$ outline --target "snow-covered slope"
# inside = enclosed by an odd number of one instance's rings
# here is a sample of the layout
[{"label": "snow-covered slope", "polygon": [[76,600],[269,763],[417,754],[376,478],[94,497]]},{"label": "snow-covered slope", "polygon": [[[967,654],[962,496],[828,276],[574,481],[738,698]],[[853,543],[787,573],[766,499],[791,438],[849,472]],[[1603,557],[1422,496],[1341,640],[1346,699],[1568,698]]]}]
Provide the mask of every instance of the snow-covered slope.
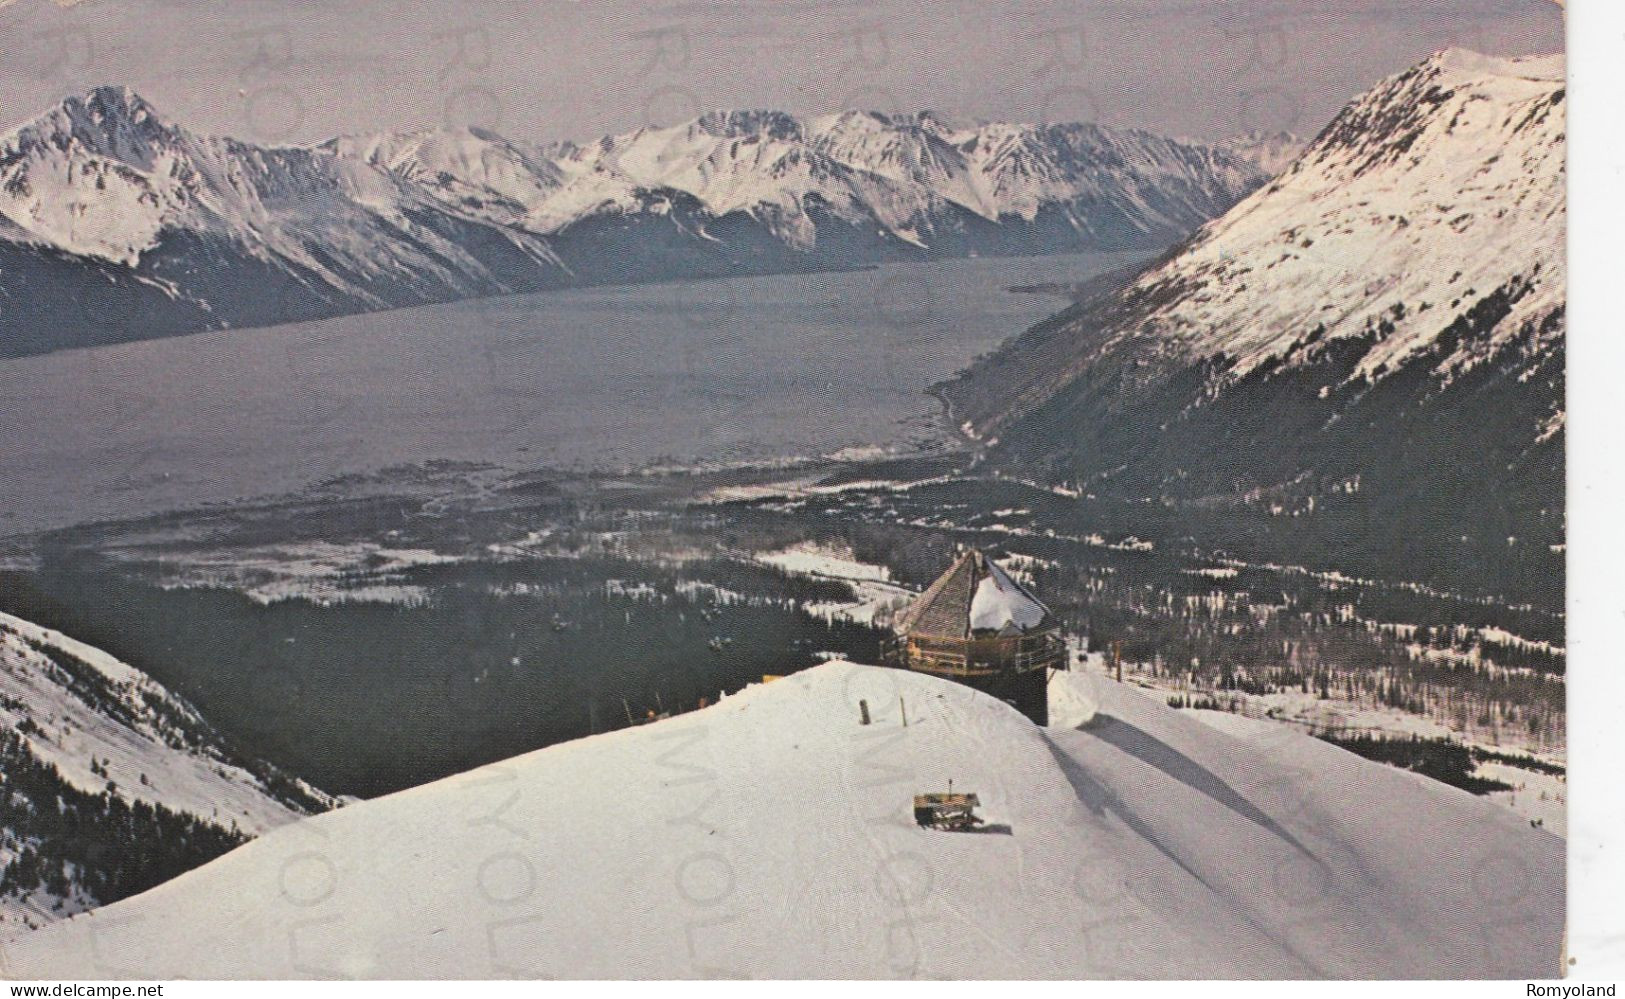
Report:
[{"label": "snow-covered slope", "polygon": [[1441,382],[1493,355],[1518,338],[1532,361],[1561,339],[1565,285],[1565,88],[1561,56],[1500,60],[1452,48],[1383,83],[1347,107],[1276,179],[1206,226],[1177,253],[1113,297],[1109,328],[1087,313],[1069,326],[1074,354],[1061,371],[1034,375],[1033,383],[968,415],[983,432],[1013,420],[1103,359],[1126,353],[1159,371],[1211,362],[1210,396],[1266,365],[1287,369],[1312,365],[1332,351],[1350,351],[1354,362],[1326,392],[1390,375],[1443,338],[1451,342],[1429,366]]},{"label": "snow-covered slope", "polygon": [[[804,120],[773,111],[717,112],[680,125],[543,148],[522,147],[480,129],[343,137],[311,148],[267,148],[192,133],[163,117],[130,89],[102,86],[0,137],[0,354],[575,284],[857,265],[902,257],[1161,246],[1224,210],[1266,178],[1251,162],[1221,149],[1084,125],[1035,126],[949,122],[936,116],[829,115]],[[85,301],[65,344],[35,329],[64,323],[23,286],[56,289]]]},{"label": "snow-covered slope", "polygon": [[1272,183],[1209,226],[1167,269],[1141,280],[1146,294],[1174,285],[1191,292],[1149,314],[1155,339],[1188,359],[1223,357],[1229,378],[1238,378],[1273,359],[1290,364],[1314,329],[1322,341],[1370,338],[1349,377],[1366,378],[1394,370],[1438,339],[1452,321],[1500,291],[1509,297],[1506,310],[1485,336],[1460,343],[1435,362],[1440,378],[1484,359],[1513,337],[1525,336],[1536,353],[1561,333],[1546,322],[1563,308],[1565,288],[1565,87],[1563,58],[1496,59],[1454,48],[1375,88],[1346,110]]},{"label": "snow-covered slope", "polygon": [[[1082,727],[1041,730],[1004,704],[967,688],[921,675],[836,662],[759,687],[669,721],[569,743],[284,828],[146,894],[11,942],[4,957],[12,977],[783,977],[1542,977],[1558,973],[1563,913],[1563,841],[1471,796],[1282,730],[1239,740],[1099,676],[1063,675],[1055,714]],[[978,794],[989,827],[981,835],[928,831],[911,821],[911,796],[948,785]],[[874,724],[860,725],[858,701],[867,701]]]},{"label": "snow-covered slope", "polygon": [[1080,246],[1154,242],[1188,230],[1258,183],[1262,174],[1245,161],[1209,147],[1179,143],[1142,132],[1112,130],[1089,125],[1033,126],[948,120],[935,114],[900,115],[854,112],[799,119],[778,111],[716,112],[676,127],[645,129],[590,145],[559,147],[556,163],[569,179],[542,216],[544,228],[566,224],[584,210],[606,202],[632,208],[634,192],[668,187],[692,196],[714,217],[742,212],[762,221],[785,243],[808,250],[816,244],[820,213],[923,249],[980,238],[975,222],[1012,225],[1023,239],[1039,238],[1028,229],[1047,211],[1057,212]]},{"label": "snow-covered slope", "polygon": [[[47,921],[107,900],[99,868],[120,864],[119,852],[129,852],[119,877],[133,873],[140,844],[120,838],[125,834],[148,833],[157,813],[127,827],[114,820],[93,828],[58,828],[36,822],[41,804],[24,779],[48,791],[60,811],[63,793],[116,800],[115,813],[138,802],[173,813],[172,827],[200,823],[232,835],[253,836],[336,804],[329,796],[266,765],[241,760],[191,707],[136,669],[67,636],[0,613],[0,719],[7,734],[6,766],[0,769],[0,788],[10,789],[0,813],[0,872],[28,848],[56,867],[69,863],[71,891],[53,893],[47,885],[26,892],[0,890],[0,913],[6,923]],[[92,806],[106,812],[105,801]]]}]

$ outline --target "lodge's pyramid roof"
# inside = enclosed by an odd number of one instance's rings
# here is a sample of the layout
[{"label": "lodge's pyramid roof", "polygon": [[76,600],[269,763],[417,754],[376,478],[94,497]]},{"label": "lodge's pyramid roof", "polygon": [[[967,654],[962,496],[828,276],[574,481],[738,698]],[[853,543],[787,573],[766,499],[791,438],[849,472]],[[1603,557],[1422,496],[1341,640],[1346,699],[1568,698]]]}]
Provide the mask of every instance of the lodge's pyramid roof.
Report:
[{"label": "lodge's pyramid roof", "polygon": [[963,553],[948,570],[927,588],[899,618],[897,628],[901,634],[961,639],[995,634],[1012,635],[1026,634],[1053,626],[1054,620],[1047,608],[1030,592],[979,550],[971,549]]}]

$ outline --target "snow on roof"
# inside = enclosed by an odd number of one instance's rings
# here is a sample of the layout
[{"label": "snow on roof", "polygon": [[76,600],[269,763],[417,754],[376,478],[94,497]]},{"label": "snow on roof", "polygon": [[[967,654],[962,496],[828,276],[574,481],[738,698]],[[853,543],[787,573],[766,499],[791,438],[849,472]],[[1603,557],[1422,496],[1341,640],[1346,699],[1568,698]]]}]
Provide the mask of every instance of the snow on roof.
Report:
[{"label": "snow on roof", "polygon": [[966,638],[977,632],[991,631],[1006,634],[1020,634],[1048,624],[1052,620],[1048,610],[1032,593],[1018,583],[979,550],[971,549],[962,553],[952,566],[918,597],[899,620],[898,630],[903,633],[948,638]]},{"label": "snow on roof", "polygon": [[977,584],[969,609],[969,626],[972,632],[987,630],[1007,634],[1022,633],[1041,626],[1049,615],[1044,605],[993,562],[983,556],[985,574]]}]

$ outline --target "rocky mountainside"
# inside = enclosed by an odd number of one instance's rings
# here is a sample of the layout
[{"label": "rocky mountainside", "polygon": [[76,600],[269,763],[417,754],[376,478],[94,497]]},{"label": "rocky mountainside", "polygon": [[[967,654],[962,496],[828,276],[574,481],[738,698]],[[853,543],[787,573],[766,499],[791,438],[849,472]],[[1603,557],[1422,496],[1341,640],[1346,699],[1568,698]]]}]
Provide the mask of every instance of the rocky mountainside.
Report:
[{"label": "rocky mountainside", "polygon": [[1233,204],[1266,178],[1252,160],[1227,150],[1088,125],[1009,125],[851,112],[803,119],[772,111],[717,112],[671,128],[648,128],[586,144],[525,147],[478,129],[344,137],[309,148],[268,148],[188,132],[126,88],[104,87],[73,98],[0,138],[0,356],[200,330],[264,324],[468,297],[583,284],[849,267],[896,259],[1156,247],[1173,241]]},{"label": "rocky mountainside", "polygon": [[1029,331],[940,390],[968,431],[994,444],[994,456],[1089,491],[1210,509],[1247,510],[1265,517],[1259,530],[1295,533],[1322,557],[1493,586],[1538,570],[1561,607],[1565,177],[1564,63],[1561,57],[1499,59],[1448,49],[1354,100],[1281,174],[1150,268]]},{"label": "rocky mountainside", "polygon": [[301,816],[326,811],[338,801],[262,762],[242,759],[191,706],[136,669],[92,647],[10,615],[0,614],[0,893],[0,937],[21,927],[36,926],[138,892],[202,863],[251,838]]}]

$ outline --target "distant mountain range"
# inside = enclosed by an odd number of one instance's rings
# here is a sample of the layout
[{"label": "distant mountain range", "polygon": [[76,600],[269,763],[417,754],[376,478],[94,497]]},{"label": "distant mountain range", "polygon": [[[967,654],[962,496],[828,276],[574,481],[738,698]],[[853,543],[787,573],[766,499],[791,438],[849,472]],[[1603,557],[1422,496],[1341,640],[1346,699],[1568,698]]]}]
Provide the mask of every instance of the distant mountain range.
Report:
[{"label": "distant mountain range", "polygon": [[993,460],[1024,466],[1083,490],[1204,510],[1251,512],[1269,526],[1235,532],[1293,534],[1322,562],[1400,567],[1408,578],[1463,579],[1542,595],[1561,608],[1564,489],[1565,89],[1563,57],[1500,59],[1449,49],[1357,98],[1273,180],[1159,261],[1022,335],[939,391],[968,431],[992,444]]},{"label": "distant mountain range", "polygon": [[129,89],[102,86],[0,137],[0,357],[209,329],[267,324],[470,297],[586,284],[850,267],[891,260],[1164,247],[1262,185],[1280,140],[1251,137],[1228,147],[1175,141],[1143,132],[1076,124],[1034,126],[857,112],[801,118],[774,111],[717,112],[674,127],[644,129],[583,144],[525,146],[478,129],[342,137],[313,147],[265,147],[193,133],[172,122]]}]

